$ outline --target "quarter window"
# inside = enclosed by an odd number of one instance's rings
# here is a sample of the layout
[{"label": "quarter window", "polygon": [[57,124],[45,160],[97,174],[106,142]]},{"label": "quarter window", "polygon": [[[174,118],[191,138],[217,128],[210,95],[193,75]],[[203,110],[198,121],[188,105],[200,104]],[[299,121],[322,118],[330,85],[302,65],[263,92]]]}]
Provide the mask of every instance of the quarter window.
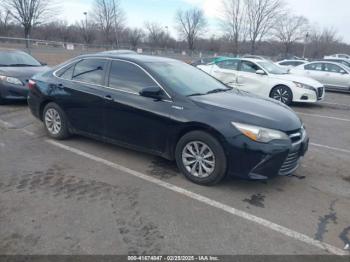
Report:
[{"label": "quarter window", "polygon": [[101,85],[105,84],[104,83],[104,81],[105,69],[107,65],[107,61],[102,59],[86,59],[77,63],[74,70],[72,78],[72,80]]},{"label": "quarter window", "polygon": [[127,62],[117,61],[112,61],[109,79],[109,86],[116,89],[120,89],[131,92],[139,93],[143,89],[147,87],[157,86],[157,84],[142,70],[138,67],[132,64]]},{"label": "quarter window", "polygon": [[72,79],[72,75],[74,70],[74,65],[75,64],[71,65],[62,69],[59,72],[58,70],[57,76],[67,80],[71,80]]}]

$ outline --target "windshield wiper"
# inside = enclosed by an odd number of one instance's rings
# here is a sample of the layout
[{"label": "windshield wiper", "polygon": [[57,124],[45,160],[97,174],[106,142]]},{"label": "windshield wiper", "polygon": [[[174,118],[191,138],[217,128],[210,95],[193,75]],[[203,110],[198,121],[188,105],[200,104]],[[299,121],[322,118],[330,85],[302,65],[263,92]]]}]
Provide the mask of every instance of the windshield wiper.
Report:
[{"label": "windshield wiper", "polygon": [[212,94],[221,92],[225,92],[233,89],[229,88],[226,89],[222,88],[218,88],[220,89],[215,89],[207,92],[206,94]]},{"label": "windshield wiper", "polygon": [[206,94],[200,93],[194,93],[189,95],[186,97],[197,96],[202,96]]}]

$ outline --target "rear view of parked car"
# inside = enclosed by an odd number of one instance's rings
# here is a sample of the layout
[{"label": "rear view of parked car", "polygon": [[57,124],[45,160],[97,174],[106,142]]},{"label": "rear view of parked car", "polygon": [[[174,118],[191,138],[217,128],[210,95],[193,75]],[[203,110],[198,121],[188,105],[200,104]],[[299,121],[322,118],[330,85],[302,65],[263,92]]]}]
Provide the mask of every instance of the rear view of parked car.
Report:
[{"label": "rear view of parked car", "polygon": [[74,133],[96,138],[119,145],[146,152],[176,161],[179,168],[189,180],[202,185],[212,185],[222,180],[225,174],[248,179],[266,179],[280,175],[289,175],[297,169],[301,158],[308,149],[308,137],[300,118],[289,108],[276,101],[264,99],[226,86],[211,76],[183,62],[165,58],[135,55],[124,55],[98,54],[79,57],[51,71],[37,75],[30,81],[30,92],[28,100],[32,113],[43,122],[49,136],[56,139],[63,139]]},{"label": "rear view of parked car", "polygon": [[25,52],[14,50],[0,49],[0,104],[2,104],[8,100],[26,100],[29,91],[28,86],[28,81],[34,74],[45,71],[49,69],[46,65],[42,65],[41,63]]},{"label": "rear view of parked car", "polygon": [[314,79],[322,83],[326,88],[326,89],[333,90],[346,91],[350,91],[350,68],[342,64],[333,62],[323,61],[317,61],[309,63],[294,68],[290,71],[292,74],[309,77]]},{"label": "rear view of parked car", "polygon": [[248,59],[221,58],[210,64],[197,67],[230,86],[236,87],[239,89],[268,98],[269,97],[278,100],[283,103],[288,105],[294,102],[316,102],[324,99],[324,88],[322,84],[310,78],[295,76],[288,74],[288,70],[280,67],[271,62],[266,60]]}]

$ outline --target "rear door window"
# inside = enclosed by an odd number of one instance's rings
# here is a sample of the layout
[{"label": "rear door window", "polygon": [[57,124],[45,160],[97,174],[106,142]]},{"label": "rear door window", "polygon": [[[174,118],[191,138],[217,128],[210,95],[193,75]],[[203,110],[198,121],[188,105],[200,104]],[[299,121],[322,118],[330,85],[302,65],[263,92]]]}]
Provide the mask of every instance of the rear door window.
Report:
[{"label": "rear door window", "polygon": [[257,65],[256,64],[249,61],[243,61],[241,62],[240,71],[254,73],[256,73],[257,70],[261,70],[261,68]]},{"label": "rear door window", "polygon": [[239,61],[237,60],[225,60],[227,61],[222,61],[217,63],[216,65],[221,68],[224,69],[234,70],[237,71],[238,69]]},{"label": "rear door window", "polygon": [[303,67],[307,70],[318,71],[323,71],[323,64],[321,63],[314,63],[306,65]]},{"label": "rear door window", "polygon": [[104,83],[104,79],[107,65],[107,61],[103,59],[86,59],[77,63],[74,69],[72,77],[72,80],[88,83],[92,84],[103,85]]}]

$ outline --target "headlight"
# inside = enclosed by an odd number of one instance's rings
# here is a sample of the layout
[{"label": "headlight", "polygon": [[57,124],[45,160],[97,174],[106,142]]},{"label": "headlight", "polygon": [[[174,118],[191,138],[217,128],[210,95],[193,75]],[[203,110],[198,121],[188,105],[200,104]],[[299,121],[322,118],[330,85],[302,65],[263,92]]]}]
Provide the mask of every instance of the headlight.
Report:
[{"label": "headlight", "polygon": [[269,129],[257,126],[249,125],[240,123],[232,122],[232,125],[235,127],[243,134],[254,141],[258,142],[267,143],[273,140],[289,140],[289,138],[286,133],[277,130]]},{"label": "headlight", "polygon": [[314,91],[316,91],[314,90],[316,89],[311,86],[298,82],[293,82],[296,86],[300,88],[307,89]]},{"label": "headlight", "polygon": [[22,81],[17,78],[13,77],[11,77],[0,75],[0,80],[16,85],[20,85],[23,86],[23,85]]}]

